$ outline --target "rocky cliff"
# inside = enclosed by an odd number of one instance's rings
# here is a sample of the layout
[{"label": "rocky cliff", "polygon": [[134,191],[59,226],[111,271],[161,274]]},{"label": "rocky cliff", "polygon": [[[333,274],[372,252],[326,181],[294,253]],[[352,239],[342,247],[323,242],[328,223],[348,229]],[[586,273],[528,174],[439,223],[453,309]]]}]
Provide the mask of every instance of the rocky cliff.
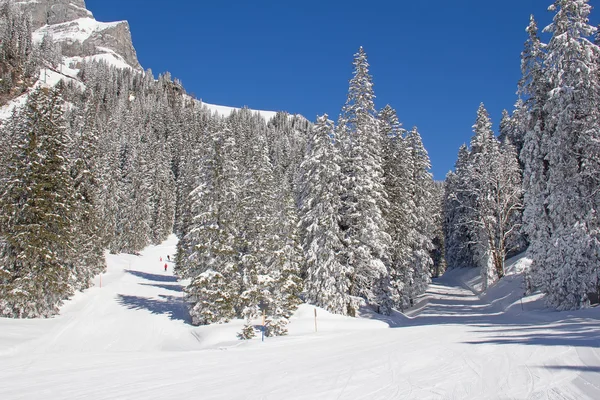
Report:
[{"label": "rocky cliff", "polygon": [[40,40],[47,34],[62,45],[63,56],[70,57],[113,59],[117,65],[125,64],[136,69],[141,69],[132,41],[128,21],[123,21],[111,23],[103,23],[95,20],[92,13],[86,9],[84,0],[34,0],[32,1],[15,1],[23,10],[31,15],[33,26],[36,31],[34,35],[34,40]]}]

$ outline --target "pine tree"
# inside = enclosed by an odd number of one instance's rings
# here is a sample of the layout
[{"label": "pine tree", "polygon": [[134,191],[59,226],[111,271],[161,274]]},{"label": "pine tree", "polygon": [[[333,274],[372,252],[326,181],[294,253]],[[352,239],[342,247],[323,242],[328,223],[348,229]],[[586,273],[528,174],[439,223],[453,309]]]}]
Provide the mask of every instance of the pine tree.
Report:
[{"label": "pine tree", "polygon": [[75,262],[74,229],[78,200],[67,162],[67,151],[68,135],[62,109],[63,105],[60,89],[39,89],[31,93],[22,114],[16,114],[12,117],[20,119],[19,123],[10,125],[19,127],[19,131],[13,133],[15,140],[7,179],[0,198],[1,219],[0,226],[3,245],[3,273],[0,285],[2,315],[16,317],[47,317],[56,313],[60,304],[72,291],[68,281]]},{"label": "pine tree", "polygon": [[[449,188],[455,191],[453,195],[460,215],[458,222],[463,230],[464,234],[472,243],[476,262],[480,269],[485,289],[491,283],[504,276],[504,261],[511,248],[511,239],[519,234],[520,224],[520,212],[522,208],[522,195],[521,172],[515,150],[508,138],[502,146],[494,136],[488,114],[482,103],[478,110],[470,152],[459,154],[460,166],[457,170],[456,178],[452,177]],[[463,233],[458,228],[457,233]]]},{"label": "pine tree", "polygon": [[525,127],[524,145],[519,157],[523,167],[524,208],[523,215],[524,230],[530,242],[528,253],[532,259],[531,274],[527,284],[529,288],[541,286],[542,277],[545,272],[543,260],[545,256],[547,245],[550,241],[551,227],[548,208],[545,200],[547,195],[548,163],[546,159],[547,149],[543,148],[542,139],[546,134],[546,114],[545,106],[550,90],[549,83],[546,78],[544,62],[546,45],[540,41],[536,20],[531,16],[529,25],[527,29],[529,36],[521,56],[521,68],[523,76],[519,84],[519,92],[525,99],[525,106],[528,111],[529,117]]},{"label": "pine tree", "polygon": [[351,284],[350,293],[378,306],[380,312],[387,315],[391,310],[391,302],[389,290],[389,274],[387,270],[387,253],[390,243],[390,239],[381,207],[387,207],[387,200],[385,194],[383,172],[382,145],[375,113],[373,85],[366,54],[361,46],[354,60],[355,71],[350,83],[347,101],[343,109],[343,118],[344,124],[342,140],[344,149],[345,164],[343,169],[344,183],[342,224],[347,248],[346,253],[347,261],[351,269]]},{"label": "pine tree", "polygon": [[412,188],[414,175],[413,170],[412,155],[406,139],[406,133],[399,122],[395,111],[388,104],[379,114],[379,127],[383,142],[383,161],[384,183],[388,204],[382,208],[391,240],[391,245],[389,251],[389,272],[391,296],[395,306],[401,309],[406,308],[410,302],[406,284],[412,275],[409,264],[412,254],[412,249],[409,237],[409,232],[415,225],[415,207]]},{"label": "pine tree", "polygon": [[412,203],[414,207],[412,211],[413,223],[409,232],[409,244],[411,251],[409,258],[409,269],[411,273],[409,281],[405,282],[405,291],[408,295],[411,306],[417,296],[423,294],[426,290],[431,280],[431,269],[433,265],[430,253],[433,248],[432,240],[434,235],[435,226],[434,219],[434,211],[431,207],[432,203],[433,177],[429,171],[431,167],[428,155],[423,145],[421,137],[416,127],[407,133],[407,144],[410,154],[412,177],[411,191]]},{"label": "pine tree", "polygon": [[105,269],[104,249],[107,243],[102,233],[102,224],[98,200],[100,190],[99,186],[98,163],[99,158],[98,149],[98,133],[95,118],[95,108],[94,103],[84,105],[82,104],[71,113],[70,133],[71,141],[69,145],[72,151],[69,155],[71,176],[73,177],[74,187],[79,198],[77,213],[78,217],[75,224],[74,245],[79,256],[73,272],[73,287],[77,289],[84,289],[90,287],[92,278]]},{"label": "pine tree", "polygon": [[176,188],[174,176],[170,167],[168,150],[164,142],[160,141],[154,144],[152,153],[154,162],[152,167],[154,170],[152,181],[151,196],[152,220],[151,227],[152,243],[158,244],[165,240],[170,235],[173,230],[175,210],[175,192]]},{"label": "pine tree", "polygon": [[286,186],[278,188],[278,199],[277,203],[283,206],[275,215],[279,224],[275,223],[274,249],[270,268],[273,279],[273,285],[270,289],[274,299],[270,314],[266,321],[266,336],[279,336],[287,334],[287,325],[291,316],[301,302],[300,295],[303,289],[303,284],[300,274],[305,261],[300,242],[298,226],[298,215],[293,198],[293,192]]},{"label": "pine tree", "polygon": [[236,220],[237,216],[235,200],[239,189],[237,188],[236,147],[235,139],[226,123],[211,126],[203,160],[199,170],[204,182],[189,195],[194,200],[191,209],[194,216],[185,242],[180,245],[179,251],[183,254],[187,251],[181,248],[186,243],[192,247],[189,258],[181,261],[186,264],[184,276],[194,278],[186,291],[186,298],[190,305],[190,313],[194,324],[204,324],[225,322],[236,316],[236,308],[239,302],[237,298],[240,293],[238,268],[239,260],[238,256],[239,246]]},{"label": "pine tree", "polygon": [[445,218],[444,231],[446,247],[445,252],[445,257],[450,268],[467,267],[474,267],[477,265],[474,248],[476,241],[470,228],[468,222],[471,218],[474,205],[472,204],[473,200],[469,190],[470,180],[470,167],[469,163],[470,153],[466,145],[462,145],[459,150],[454,172],[448,172],[446,179],[446,185],[444,197],[444,212]]},{"label": "pine tree", "polygon": [[[595,217],[598,203],[599,140],[600,130],[597,104],[599,103],[598,60],[599,48],[588,40],[597,30],[587,23],[591,8],[586,0],[557,0],[550,8],[556,12],[553,22],[545,29],[553,35],[546,50],[544,78],[551,88],[545,105],[544,132],[538,145],[545,154],[541,170],[546,169],[547,184],[544,202],[552,230],[544,252],[537,252],[532,255],[537,266],[534,270],[542,289],[546,293],[549,304],[561,309],[581,307],[587,303],[588,294],[597,290],[598,268],[599,263],[597,251],[593,250],[597,239],[598,223]],[[534,201],[528,207],[538,204]]]},{"label": "pine tree", "polygon": [[325,115],[318,118],[309,147],[308,154],[301,167],[305,172],[305,181],[302,204],[302,224],[304,232],[303,245],[307,260],[307,267],[305,283],[306,297],[308,302],[324,308],[333,313],[346,314],[353,308],[349,294],[350,285],[349,272],[342,258],[343,244],[339,224],[341,204],[340,169],[341,158],[339,150],[335,144],[334,125]]}]

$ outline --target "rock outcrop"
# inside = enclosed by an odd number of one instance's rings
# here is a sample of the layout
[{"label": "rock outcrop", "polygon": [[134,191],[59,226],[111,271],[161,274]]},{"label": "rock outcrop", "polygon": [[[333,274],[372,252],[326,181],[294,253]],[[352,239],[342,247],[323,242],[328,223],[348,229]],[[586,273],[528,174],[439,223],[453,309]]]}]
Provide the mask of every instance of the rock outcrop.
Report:
[{"label": "rock outcrop", "polygon": [[38,29],[46,25],[53,25],[71,21],[81,18],[93,18],[92,13],[86,9],[84,0],[43,0],[39,1],[16,1],[15,3],[21,7],[25,11],[31,14],[34,29]]},{"label": "rock outcrop", "polygon": [[86,9],[84,0],[37,0],[32,1],[15,1],[25,12],[30,13],[35,31],[34,40],[41,40],[45,35],[49,35],[55,41],[61,44],[63,55],[67,57],[96,57],[106,55],[135,69],[141,69],[132,40],[129,25],[127,21],[108,23],[99,22],[95,20],[92,13]]}]

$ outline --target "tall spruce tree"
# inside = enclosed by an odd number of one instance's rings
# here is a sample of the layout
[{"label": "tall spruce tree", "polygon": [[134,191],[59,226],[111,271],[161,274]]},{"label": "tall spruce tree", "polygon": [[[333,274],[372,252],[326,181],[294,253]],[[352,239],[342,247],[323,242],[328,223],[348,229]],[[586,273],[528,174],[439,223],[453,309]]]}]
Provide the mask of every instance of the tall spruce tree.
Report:
[{"label": "tall spruce tree", "polygon": [[348,97],[343,110],[344,127],[342,140],[345,160],[344,170],[343,216],[342,222],[346,244],[346,255],[348,264],[351,269],[351,294],[363,298],[369,303],[377,305],[380,313],[388,314],[391,310],[391,297],[389,291],[389,275],[387,269],[387,252],[391,242],[381,207],[387,207],[387,200],[384,188],[382,148],[382,140],[378,130],[374,101],[373,85],[366,54],[361,46],[354,60],[354,75],[350,82]]},{"label": "tall spruce tree", "polygon": [[67,153],[68,132],[63,115],[63,103],[60,88],[35,90],[30,95],[23,111],[12,116],[20,121],[9,125],[18,129],[11,133],[13,146],[9,163],[9,171],[0,197],[2,249],[2,280],[0,284],[0,311],[2,315],[21,318],[47,317],[57,313],[59,304],[73,291],[69,282],[76,260],[74,242],[74,234],[79,200],[69,169]]},{"label": "tall spruce tree", "polygon": [[527,30],[529,36],[521,56],[521,63],[522,77],[519,83],[519,93],[524,99],[524,104],[529,116],[525,128],[525,133],[523,147],[519,156],[523,167],[524,211],[523,216],[524,231],[530,243],[528,253],[532,259],[531,272],[527,284],[530,291],[534,287],[541,287],[544,275],[547,271],[544,267],[544,259],[552,230],[548,206],[546,202],[548,173],[549,165],[546,158],[547,149],[543,147],[542,139],[546,134],[546,126],[547,112],[545,107],[550,89],[546,76],[544,63],[546,45],[539,39],[537,23],[532,15]]},{"label": "tall spruce tree", "polygon": [[[544,154],[541,170],[546,170],[546,195],[542,203],[546,207],[551,229],[550,239],[545,245],[545,252],[534,252],[535,274],[542,290],[548,294],[547,299],[550,304],[560,309],[579,308],[587,303],[589,293],[597,291],[599,258],[597,249],[598,225],[596,217],[598,206],[598,188],[600,123],[598,109],[600,89],[598,79],[598,47],[588,39],[597,31],[588,21],[591,8],[587,0],[558,0],[549,8],[556,13],[553,21],[545,30],[553,35],[546,49],[544,77],[550,88],[548,99],[544,105],[544,135],[540,137],[539,147]],[[541,202],[542,195],[537,200],[529,204],[530,209]]]},{"label": "tall spruce tree", "polygon": [[395,110],[388,105],[382,109],[378,116],[383,144],[383,163],[384,182],[388,203],[382,210],[387,223],[388,232],[391,238],[391,245],[389,249],[389,272],[391,297],[396,307],[404,309],[409,302],[406,292],[406,283],[410,274],[409,261],[412,254],[412,249],[409,240],[409,231],[415,224],[415,207],[412,194],[413,172],[412,154],[405,138],[406,132],[401,126]]},{"label": "tall spruce tree", "polygon": [[305,283],[306,297],[308,302],[324,308],[333,313],[340,314],[352,313],[354,307],[349,296],[350,284],[350,274],[342,257],[344,246],[340,230],[341,188],[340,184],[341,160],[340,152],[335,142],[334,123],[325,115],[317,119],[306,158],[302,164],[302,168],[305,173],[305,180],[301,210],[302,214],[301,220],[304,233],[303,246],[307,264]]},{"label": "tall spruce tree", "polygon": [[431,167],[429,157],[423,145],[421,137],[416,127],[407,133],[406,139],[410,154],[412,177],[410,187],[413,207],[412,214],[413,218],[409,233],[409,244],[411,252],[409,258],[409,266],[410,276],[406,284],[405,293],[408,297],[409,304],[413,305],[415,298],[424,293],[431,280],[431,270],[433,263],[430,253],[433,248],[432,240],[434,235],[435,225],[432,204],[433,177],[429,171]]}]

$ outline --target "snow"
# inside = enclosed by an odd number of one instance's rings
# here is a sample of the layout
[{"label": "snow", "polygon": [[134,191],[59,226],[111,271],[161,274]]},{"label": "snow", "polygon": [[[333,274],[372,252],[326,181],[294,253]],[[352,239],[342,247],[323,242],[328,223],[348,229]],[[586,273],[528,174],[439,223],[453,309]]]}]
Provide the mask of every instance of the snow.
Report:
[{"label": "snow", "polygon": [[[515,272],[480,297],[465,286],[464,282],[471,278],[469,270],[455,270],[435,281],[415,309],[385,318],[363,309],[361,319],[338,316],[317,308],[317,329],[315,333],[314,306],[302,305],[293,317],[286,337],[240,341],[235,338],[244,321],[203,327],[190,326],[182,297],[182,284],[172,276],[173,263],[168,262],[168,271],[164,272],[165,256],[174,255],[176,240],[174,236],[161,245],[148,247],[139,255],[107,255],[108,271],[96,279],[94,287],[78,294],[62,308],[60,316],[46,320],[0,320],[0,399],[154,399],[177,398],[229,399],[339,399],[430,398],[459,399],[525,398],[600,399],[600,307],[571,313],[543,310],[539,296],[525,297],[521,308],[521,275]],[[503,298],[506,304],[501,308],[492,302]],[[512,292],[519,293],[518,299],[509,299]]]},{"label": "snow", "polygon": [[83,57],[77,56],[66,58],[64,64],[76,70],[75,66],[84,61],[103,61],[108,64],[117,68],[122,69],[133,69],[123,58],[113,51],[109,49],[101,47],[95,47],[99,51],[106,51],[103,53]]},{"label": "snow", "polygon": [[77,71],[70,68],[62,64],[58,71],[50,69],[41,69],[39,77],[35,84],[26,92],[10,101],[0,108],[0,121],[4,121],[10,117],[15,108],[23,107],[27,101],[30,91],[34,90],[39,87],[53,87],[60,81],[72,82],[79,86],[83,91],[86,87],[82,82],[75,78]]},{"label": "snow", "polygon": [[[221,116],[226,117],[230,115],[233,111],[241,109],[239,108],[231,107],[227,106],[217,105],[202,102],[202,105],[206,106],[211,112]],[[255,110],[251,110],[251,111],[259,113],[267,122],[274,117],[278,113],[274,111]]]},{"label": "snow", "polygon": [[103,31],[114,27],[124,22],[125,21],[112,22],[108,23],[96,21],[93,17],[81,18],[71,21],[59,24],[50,25],[46,25],[36,30],[33,34],[33,40],[37,43],[41,42],[45,35],[49,35],[56,41],[78,42],[82,43],[91,37],[94,33]]}]

